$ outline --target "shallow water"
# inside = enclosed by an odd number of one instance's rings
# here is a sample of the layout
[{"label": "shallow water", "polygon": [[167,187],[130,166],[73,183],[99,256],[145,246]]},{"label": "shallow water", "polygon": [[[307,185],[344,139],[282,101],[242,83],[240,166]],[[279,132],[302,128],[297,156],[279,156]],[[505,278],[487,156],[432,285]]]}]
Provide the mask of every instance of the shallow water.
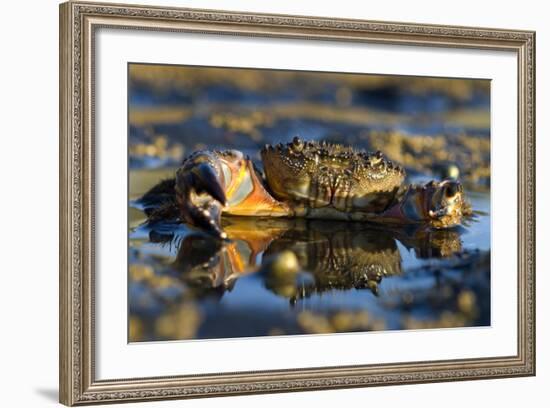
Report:
[{"label": "shallow water", "polygon": [[[130,341],[240,337],[271,335],[446,327],[490,325],[490,223],[488,194],[467,192],[474,209],[481,212],[467,227],[446,231],[393,230],[356,223],[228,217],[223,222],[231,241],[222,244],[181,224],[170,223],[156,224],[153,228],[140,224],[145,217],[136,204],[130,213],[129,285]],[[268,266],[288,251],[294,252],[301,269],[296,273]],[[158,171],[159,179],[167,172]]]}]

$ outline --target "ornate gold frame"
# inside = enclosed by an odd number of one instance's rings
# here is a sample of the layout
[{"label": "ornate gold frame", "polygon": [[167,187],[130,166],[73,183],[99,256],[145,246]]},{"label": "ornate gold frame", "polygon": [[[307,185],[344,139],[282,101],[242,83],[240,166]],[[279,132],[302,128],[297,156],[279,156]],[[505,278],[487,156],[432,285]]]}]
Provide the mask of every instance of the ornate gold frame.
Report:
[{"label": "ornate gold frame", "polygon": [[[68,405],[129,401],[339,388],[535,375],[535,32],[525,31],[320,18],[142,6],[70,2],[60,5],[60,401]],[[115,28],[210,33],[236,35],[369,42],[406,45],[421,45],[513,51],[517,53],[518,71],[518,202],[519,206],[518,235],[518,349],[516,355],[477,359],[318,368],[223,374],[103,380],[96,380],[94,374],[94,132],[93,58],[94,33],[97,28],[106,26]]]}]

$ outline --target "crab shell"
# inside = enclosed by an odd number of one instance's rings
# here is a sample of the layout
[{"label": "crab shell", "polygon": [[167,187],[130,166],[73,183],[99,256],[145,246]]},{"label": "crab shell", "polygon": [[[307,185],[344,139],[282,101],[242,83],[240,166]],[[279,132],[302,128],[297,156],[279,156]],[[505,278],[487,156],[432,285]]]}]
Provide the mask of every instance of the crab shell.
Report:
[{"label": "crab shell", "polygon": [[296,137],[290,144],[267,145],[262,149],[261,154],[267,185],[276,198],[282,201],[302,204],[309,208],[331,208],[345,213],[357,211],[368,212],[381,212],[394,198],[405,177],[405,171],[400,166],[396,166],[380,152],[372,153],[357,151],[352,148],[336,144],[306,142]]}]

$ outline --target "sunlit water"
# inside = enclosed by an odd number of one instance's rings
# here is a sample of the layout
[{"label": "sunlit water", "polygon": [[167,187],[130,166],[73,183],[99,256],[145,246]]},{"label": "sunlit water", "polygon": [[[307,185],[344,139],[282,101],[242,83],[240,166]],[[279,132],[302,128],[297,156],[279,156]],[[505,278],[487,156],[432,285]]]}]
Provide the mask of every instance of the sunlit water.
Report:
[{"label": "sunlit water", "polygon": [[[313,333],[490,325],[490,202],[488,193],[467,193],[478,215],[465,227],[450,231],[429,232],[390,230],[358,223],[232,218],[226,219],[226,228],[231,238],[230,242],[222,244],[181,224],[170,223],[158,224],[153,227],[143,225],[144,216],[138,208],[132,208],[130,220],[129,278],[130,340],[137,341],[201,338],[218,338]],[[261,268],[265,258],[272,259],[282,252],[289,250],[296,254],[300,262],[301,271],[295,275],[278,274]]]}]

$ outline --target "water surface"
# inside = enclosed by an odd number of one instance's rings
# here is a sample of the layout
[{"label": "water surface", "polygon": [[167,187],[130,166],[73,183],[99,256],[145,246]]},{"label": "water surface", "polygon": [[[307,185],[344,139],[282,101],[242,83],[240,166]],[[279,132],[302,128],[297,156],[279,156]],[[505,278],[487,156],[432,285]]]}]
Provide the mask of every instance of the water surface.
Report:
[{"label": "water surface", "polygon": [[[468,192],[474,208],[481,211],[468,227],[442,231],[426,231],[414,229],[390,229],[366,224],[329,221],[228,217],[223,221],[230,238],[230,242],[221,242],[181,224],[169,222],[149,226],[142,224],[146,216],[137,208],[132,208],[129,257],[130,267],[130,287],[131,339],[137,341],[172,339],[242,337],[266,335],[441,327],[481,326],[490,324],[490,223],[488,194]],[[287,251],[293,252],[299,261],[300,271],[294,274],[261,265]]]}]

